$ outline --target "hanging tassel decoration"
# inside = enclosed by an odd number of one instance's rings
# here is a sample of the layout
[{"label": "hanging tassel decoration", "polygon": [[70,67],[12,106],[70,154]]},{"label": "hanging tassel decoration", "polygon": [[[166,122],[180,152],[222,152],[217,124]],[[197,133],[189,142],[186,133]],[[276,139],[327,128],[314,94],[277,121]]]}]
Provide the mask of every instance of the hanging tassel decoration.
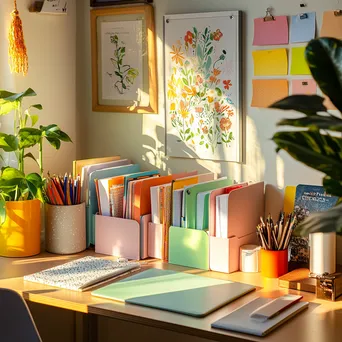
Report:
[{"label": "hanging tassel decoration", "polygon": [[17,8],[17,4],[16,0],[14,0],[14,9],[11,13],[12,20],[9,31],[9,62],[10,68],[12,73],[23,73],[24,77],[28,71],[28,58],[25,45],[23,31],[22,22],[19,16],[19,13]]}]

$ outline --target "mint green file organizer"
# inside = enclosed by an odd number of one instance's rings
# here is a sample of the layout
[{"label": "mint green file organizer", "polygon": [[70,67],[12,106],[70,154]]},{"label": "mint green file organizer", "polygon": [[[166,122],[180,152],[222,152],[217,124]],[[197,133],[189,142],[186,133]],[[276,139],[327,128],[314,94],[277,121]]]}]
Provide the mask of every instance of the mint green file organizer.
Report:
[{"label": "mint green file organizer", "polygon": [[197,268],[205,270],[209,270],[209,236],[208,231],[177,227],[171,226],[169,230],[169,263],[188,267]]},{"label": "mint green file organizer", "polygon": [[86,232],[87,248],[91,244],[95,245],[95,219],[94,215],[98,214],[98,205],[95,184],[95,179],[101,179],[123,175],[138,172],[140,171],[140,164],[129,164],[131,165],[126,165],[115,167],[98,170],[91,173],[89,179],[89,185],[88,204],[86,207]]}]

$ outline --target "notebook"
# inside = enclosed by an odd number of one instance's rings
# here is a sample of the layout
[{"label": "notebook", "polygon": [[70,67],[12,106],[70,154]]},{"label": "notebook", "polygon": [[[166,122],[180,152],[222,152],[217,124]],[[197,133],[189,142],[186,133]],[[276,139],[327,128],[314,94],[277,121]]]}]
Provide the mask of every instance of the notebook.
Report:
[{"label": "notebook", "polygon": [[79,291],[84,291],[93,286],[103,281],[113,277],[119,276],[131,271],[138,270],[140,266],[139,262],[115,261],[89,256],[87,256],[70,262],[29,275],[24,276],[24,280],[67,289]]},{"label": "notebook", "polygon": [[255,287],[245,284],[180,272],[152,268],[134,275],[122,280],[96,290],[92,292],[94,296],[111,299],[118,301],[170,311],[192,316],[200,317],[204,316],[230,302],[254,290]]},{"label": "notebook", "polygon": [[266,335],[291,318],[308,307],[309,303],[307,302],[299,302],[291,306],[272,318],[262,321],[250,317],[250,314],[262,306],[272,301],[272,298],[265,298],[259,297],[243,306],[217,321],[211,324],[212,327],[227,330],[259,336],[264,336]]}]

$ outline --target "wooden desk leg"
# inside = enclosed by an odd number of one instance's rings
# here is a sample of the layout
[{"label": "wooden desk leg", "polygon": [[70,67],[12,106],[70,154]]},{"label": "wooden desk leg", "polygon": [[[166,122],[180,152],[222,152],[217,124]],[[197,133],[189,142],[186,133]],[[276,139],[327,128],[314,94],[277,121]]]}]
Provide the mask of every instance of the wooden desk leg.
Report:
[{"label": "wooden desk leg", "polygon": [[75,342],[97,342],[98,340],[97,323],[97,316],[93,314],[85,314],[77,312],[75,312],[76,317],[75,322],[76,320],[75,338]]}]

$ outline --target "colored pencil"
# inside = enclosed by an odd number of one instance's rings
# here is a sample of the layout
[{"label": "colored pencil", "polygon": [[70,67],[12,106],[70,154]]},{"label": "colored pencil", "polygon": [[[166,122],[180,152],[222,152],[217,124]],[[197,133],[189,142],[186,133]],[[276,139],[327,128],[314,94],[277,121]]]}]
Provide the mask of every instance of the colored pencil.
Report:
[{"label": "colored pencil", "polygon": [[260,224],[256,226],[257,235],[259,239],[261,245],[264,249],[271,250],[284,250],[288,248],[291,238],[293,231],[297,224],[297,219],[294,213],[289,214],[285,220],[284,213],[280,213],[279,220],[275,224],[270,214],[265,220],[260,216]]}]

